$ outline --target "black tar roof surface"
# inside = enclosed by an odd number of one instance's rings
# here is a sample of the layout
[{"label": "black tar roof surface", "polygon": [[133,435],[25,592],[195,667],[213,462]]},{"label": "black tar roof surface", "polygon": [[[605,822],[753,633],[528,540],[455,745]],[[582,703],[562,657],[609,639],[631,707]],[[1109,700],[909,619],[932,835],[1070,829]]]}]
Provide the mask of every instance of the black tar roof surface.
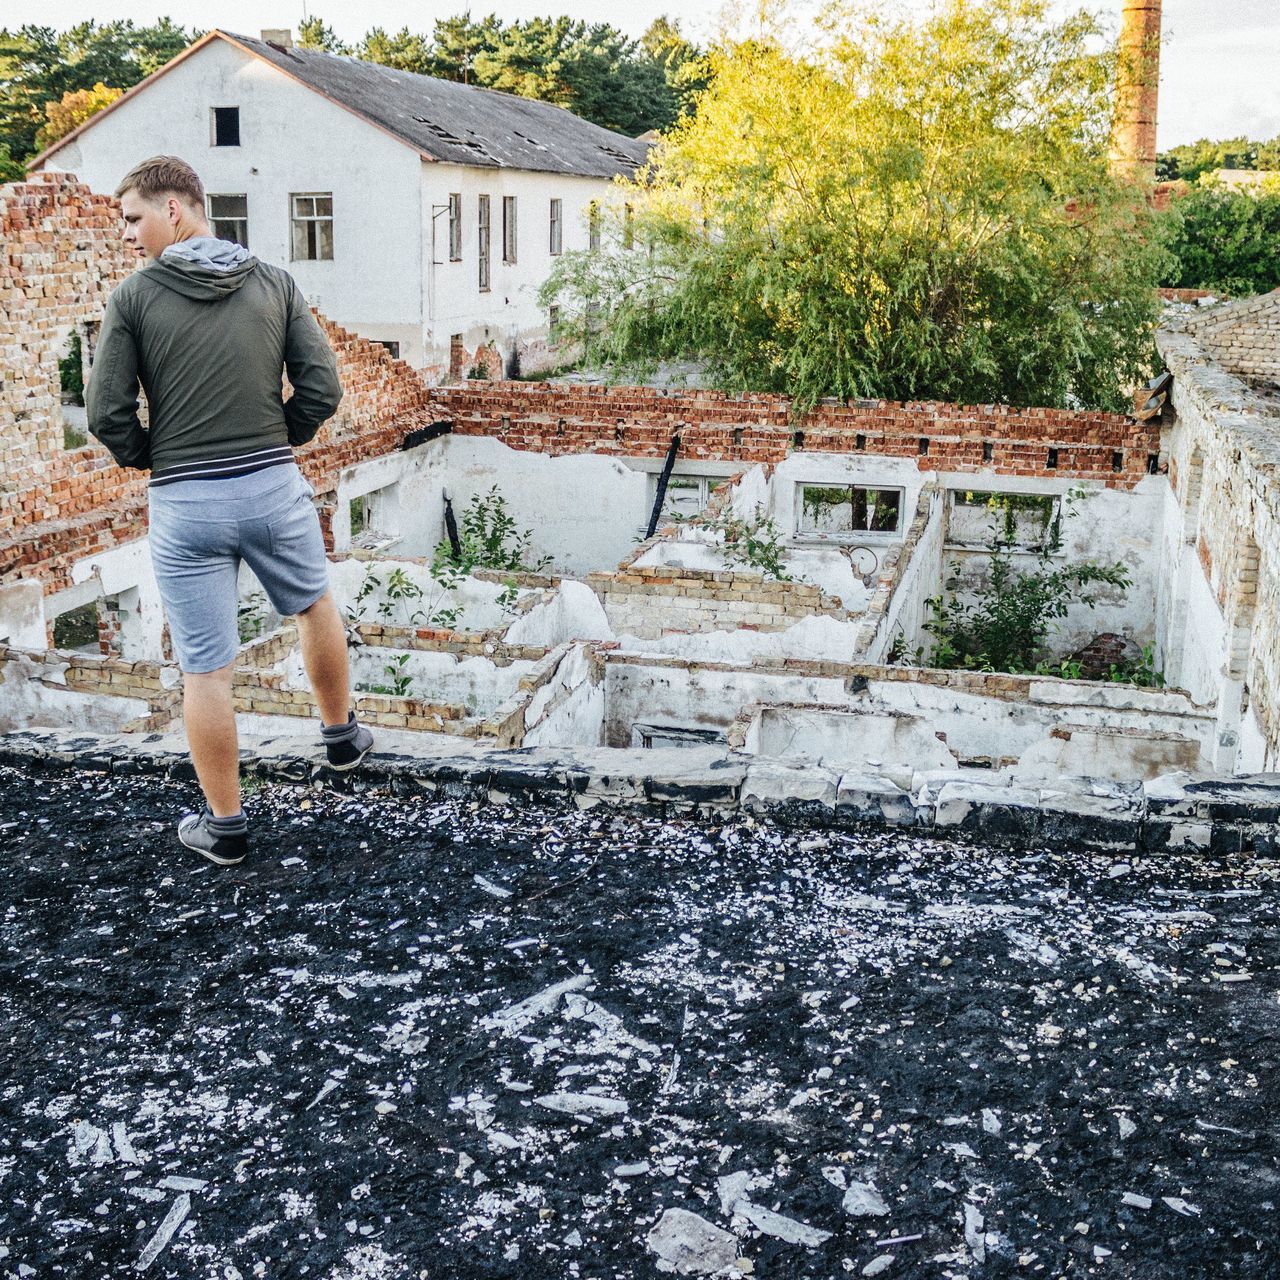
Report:
[{"label": "black tar roof surface", "polygon": [[1022,1280],[1273,1280],[1280,1270],[1278,863],[1263,857],[1104,858],[1064,848],[1003,852],[912,835],[796,831],[744,818],[709,825],[611,809],[512,808],[350,787],[348,795],[260,785],[246,798],[258,847],[242,867],[218,870],[175,845],[172,822],[199,794],[189,782],[0,770],[0,1276],[230,1280],[658,1280],[661,1223],[699,1221],[721,1260],[701,1273],[775,1280]]},{"label": "black tar roof surface", "polygon": [[388,130],[435,160],[472,166],[516,169],[601,177],[631,174],[646,159],[647,144],[591,123],[558,106],[492,90],[403,71],[349,57],[298,48],[286,48],[228,31],[223,34],[320,92]]}]

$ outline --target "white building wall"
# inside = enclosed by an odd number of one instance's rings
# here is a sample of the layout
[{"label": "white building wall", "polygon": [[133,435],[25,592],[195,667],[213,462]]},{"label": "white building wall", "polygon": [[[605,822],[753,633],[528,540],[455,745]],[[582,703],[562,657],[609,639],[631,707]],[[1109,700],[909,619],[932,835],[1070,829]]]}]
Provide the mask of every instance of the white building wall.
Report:
[{"label": "white building wall", "polygon": [[[448,371],[451,337],[459,335],[469,358],[482,344],[496,343],[506,371],[515,372],[509,361],[515,352],[522,373],[556,363],[546,349],[548,311],[538,303],[538,293],[558,259],[550,251],[550,200],[561,199],[563,253],[588,248],[588,211],[591,203],[621,199],[620,191],[610,179],[421,162],[422,204],[430,229],[426,239],[427,363]],[[490,288],[482,292],[479,283],[479,201],[482,194],[490,197]],[[503,259],[503,198],[516,198],[517,258],[512,264]],[[462,256],[456,261],[449,260],[449,194],[461,195]]]}]

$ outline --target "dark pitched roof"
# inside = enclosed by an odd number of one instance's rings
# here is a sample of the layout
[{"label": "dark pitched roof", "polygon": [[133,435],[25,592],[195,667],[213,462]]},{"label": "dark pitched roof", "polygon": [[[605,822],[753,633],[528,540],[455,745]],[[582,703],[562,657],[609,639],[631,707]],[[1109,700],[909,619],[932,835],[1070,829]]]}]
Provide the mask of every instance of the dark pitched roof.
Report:
[{"label": "dark pitched roof", "polygon": [[593,124],[560,107],[514,95],[389,68],[379,64],[312,50],[284,47],[232,33],[220,33],[329,98],[388,131],[434,160],[467,165],[607,177],[631,174],[646,158],[648,144]]}]

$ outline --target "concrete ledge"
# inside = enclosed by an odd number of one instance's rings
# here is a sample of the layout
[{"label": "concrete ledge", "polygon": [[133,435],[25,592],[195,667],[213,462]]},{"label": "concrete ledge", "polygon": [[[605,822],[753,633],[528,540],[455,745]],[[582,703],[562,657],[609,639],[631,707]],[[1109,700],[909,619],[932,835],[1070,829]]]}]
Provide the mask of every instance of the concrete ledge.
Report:
[{"label": "concrete ledge", "polygon": [[[635,805],[672,814],[723,815],[741,810],[792,826],[906,828],[1023,847],[1037,845],[1123,852],[1280,853],[1280,774],[1195,781],[1187,775],[1167,775],[1147,784],[1085,778],[1059,779],[1039,787],[1011,786],[956,770],[917,776],[914,793],[888,774],[866,771],[839,773],[819,765],[755,757],[711,746],[685,749],[488,749],[447,737],[388,733],[358,771],[337,774],[326,766],[322,746],[293,737],[242,738],[241,763],[245,775],[291,784],[351,789],[381,787],[400,794],[429,794],[496,802]],[[126,776],[151,773],[193,782],[194,774],[181,733],[97,734],[58,730],[22,730],[0,735],[0,763],[58,770],[75,769]]]}]

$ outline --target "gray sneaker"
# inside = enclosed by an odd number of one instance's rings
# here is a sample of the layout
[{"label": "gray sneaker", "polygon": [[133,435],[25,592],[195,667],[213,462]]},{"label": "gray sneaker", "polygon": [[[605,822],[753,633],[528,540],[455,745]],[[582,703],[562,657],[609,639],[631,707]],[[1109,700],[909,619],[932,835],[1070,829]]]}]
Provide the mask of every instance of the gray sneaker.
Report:
[{"label": "gray sneaker", "polygon": [[344,772],[356,768],[374,745],[374,737],[369,730],[355,721],[354,712],[350,712],[347,725],[327,727],[322,727],[322,735],[326,748],[328,767],[335,771]]},{"label": "gray sneaker", "polygon": [[207,809],[198,814],[187,814],[179,821],[178,836],[183,845],[196,851],[209,860],[220,866],[236,865],[244,859],[248,851],[248,838],[247,827],[241,818],[241,829],[230,834],[212,831],[208,825],[211,815]]}]

